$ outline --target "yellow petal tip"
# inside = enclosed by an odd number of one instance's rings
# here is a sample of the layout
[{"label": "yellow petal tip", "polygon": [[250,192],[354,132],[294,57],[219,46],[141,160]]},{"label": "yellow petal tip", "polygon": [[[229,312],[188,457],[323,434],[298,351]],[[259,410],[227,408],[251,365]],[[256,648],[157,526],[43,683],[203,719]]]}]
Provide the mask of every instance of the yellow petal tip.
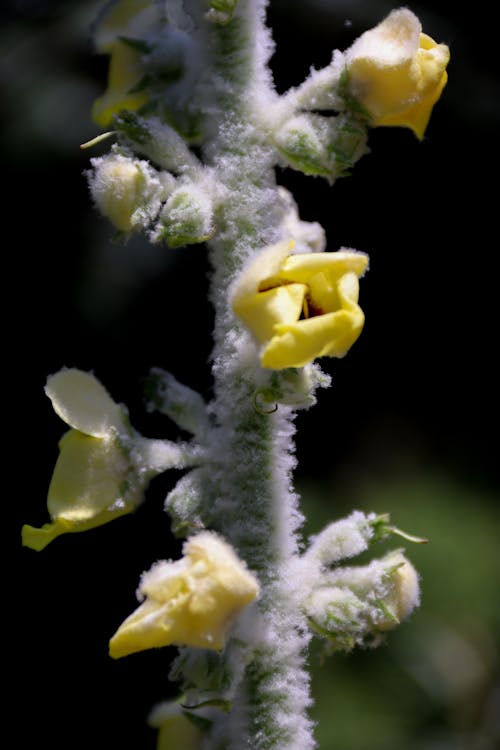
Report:
[{"label": "yellow petal tip", "polygon": [[41,551],[53,540],[64,532],[64,528],[62,528],[60,524],[54,523],[49,523],[37,528],[27,524],[23,525],[21,532],[22,541],[22,545],[27,547],[36,551]]}]

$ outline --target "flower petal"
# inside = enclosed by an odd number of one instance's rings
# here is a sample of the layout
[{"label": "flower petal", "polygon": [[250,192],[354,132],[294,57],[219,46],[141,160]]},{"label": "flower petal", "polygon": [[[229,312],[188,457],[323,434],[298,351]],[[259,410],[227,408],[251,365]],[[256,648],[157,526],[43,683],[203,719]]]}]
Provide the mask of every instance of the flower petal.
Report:
[{"label": "flower petal", "polygon": [[67,524],[63,521],[57,520],[53,523],[44,524],[41,528],[34,527],[28,524],[23,525],[22,530],[22,544],[27,547],[37,551],[43,550],[49,543],[62,534],[66,533],[71,530],[70,524]]},{"label": "flower petal", "polygon": [[112,122],[114,115],[126,109],[136,111],[148,101],[148,94],[144,91],[133,92],[134,87],[139,83],[143,76],[140,53],[120,41],[116,41],[112,48],[109,66],[107,89],[103,95],[94,101],[92,109],[92,117],[95,122],[103,127],[108,127]]},{"label": "flower petal", "polygon": [[[308,288],[308,301],[313,307],[313,314],[333,312],[339,309],[340,301],[337,288],[340,279],[348,272],[353,272],[360,278],[368,267],[368,256],[361,252],[345,250],[340,250],[336,252],[319,253],[289,256],[283,263],[281,274],[291,278],[295,281],[307,284]],[[287,322],[283,320],[279,322]]]},{"label": "flower petal", "polygon": [[341,278],[338,291],[342,309],[289,324],[276,324],[275,334],[261,354],[262,366],[272,369],[282,369],[286,367],[302,367],[316,358],[322,356],[343,357],[359,336],[364,324],[364,315],[357,303],[358,280],[355,273],[351,272]]},{"label": "flower petal", "polygon": [[275,325],[282,322],[291,323],[298,320],[302,311],[304,298],[307,291],[306,285],[292,283],[273,288],[266,291],[258,292],[237,300],[234,305],[234,311],[246,324],[256,338],[262,343],[266,341],[273,335]]},{"label": "flower petal", "polygon": [[237,277],[234,283],[231,296],[233,297],[234,305],[237,305],[241,299],[253,294],[259,290],[259,286],[263,280],[271,277],[278,273],[282,262],[291,251],[294,245],[294,241],[286,240],[266,247],[255,255],[248,264]]},{"label": "flower petal", "polygon": [[47,506],[52,522],[39,528],[26,525],[22,529],[23,545],[40,550],[62,533],[81,532],[104,524],[124,514],[132,512],[143,499],[143,488],[116,440],[94,438],[72,429],[67,432],[59,442],[60,452],[48,491]]},{"label": "flower petal", "polygon": [[103,512],[113,515],[121,515],[130,509],[130,503],[124,500],[130,485],[129,477],[130,465],[123,451],[115,440],[90,437],[76,430],[69,430],[60,441],[60,454],[55,466],[48,492],[47,506],[52,519],[59,518],[76,525],[82,522],[87,523]]},{"label": "flower petal", "polygon": [[356,273],[358,277],[363,275],[368,266],[368,257],[365,253],[344,249],[333,252],[311,253],[289,255],[282,264],[279,276],[296,282],[309,283],[310,278],[314,275],[321,272],[328,274],[332,280],[336,281],[347,272],[352,271]]},{"label": "flower petal", "polygon": [[382,69],[391,68],[399,68],[411,62],[414,54],[419,45],[419,39],[422,29],[421,24],[417,16],[407,8],[399,8],[389,13],[379,24],[360,35],[346,52],[348,67],[361,61],[369,61],[372,66]]},{"label": "flower petal", "polygon": [[123,424],[123,411],[112,399],[100,382],[90,373],[72,368],[62,370],[48,378],[45,391],[50,400],[57,415],[71,427],[87,435],[95,437],[103,437],[109,435],[113,429],[119,429]]},{"label": "flower petal", "polygon": [[426,98],[414,103],[397,113],[386,115],[378,119],[375,124],[382,126],[401,126],[411,128],[419,140],[423,139],[434,106],[440,97],[448,79],[447,73],[444,72],[438,86]]},{"label": "flower petal", "polygon": [[447,79],[446,68],[450,59],[450,52],[448,46],[444,44],[437,44],[432,38],[427,35],[422,33],[420,36],[420,46],[417,55],[421,79],[420,80],[420,91],[425,94],[431,91],[434,92],[436,81],[442,82],[443,75]]}]

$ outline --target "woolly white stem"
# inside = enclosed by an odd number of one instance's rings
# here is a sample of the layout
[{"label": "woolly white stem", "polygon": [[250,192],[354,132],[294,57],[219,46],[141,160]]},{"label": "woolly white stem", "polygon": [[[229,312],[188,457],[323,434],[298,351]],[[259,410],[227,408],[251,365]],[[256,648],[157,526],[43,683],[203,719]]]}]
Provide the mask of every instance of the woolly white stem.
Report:
[{"label": "woolly white stem", "polygon": [[217,215],[217,235],[209,244],[212,267],[211,296],[215,309],[213,368],[215,398],[211,407],[217,425],[215,439],[211,440],[213,524],[234,546],[261,580],[262,598],[243,623],[245,641],[251,633],[249,661],[230,713],[217,731],[231,750],[309,750],[314,744],[306,709],[310,703],[308,674],[305,668],[306,628],[298,605],[297,578],[292,574],[298,558],[297,530],[302,521],[290,477],[295,464],[293,410],[282,405],[274,414],[265,414],[255,408],[254,398],[260,371],[256,348],[233,314],[227,292],[235,275],[254,252],[278,237],[280,202],[273,169],[274,155],[254,122],[253,114],[264,98],[273,96],[266,64],[272,48],[264,22],[265,0],[239,0],[235,17],[228,26],[213,26],[207,31],[213,66],[212,86],[218,102],[210,115],[212,136],[204,149],[206,158],[217,171],[217,178],[229,199],[222,202]]}]

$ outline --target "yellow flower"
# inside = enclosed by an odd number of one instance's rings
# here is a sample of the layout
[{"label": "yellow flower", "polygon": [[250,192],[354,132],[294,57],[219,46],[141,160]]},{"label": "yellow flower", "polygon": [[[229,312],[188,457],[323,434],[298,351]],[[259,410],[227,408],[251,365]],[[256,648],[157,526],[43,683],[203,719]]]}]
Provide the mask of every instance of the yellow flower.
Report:
[{"label": "yellow flower", "polygon": [[135,111],[148,102],[148,94],[144,91],[133,91],[143,77],[140,53],[118,39],[111,50],[108,77],[107,91],[93,103],[92,112],[92,118],[99,126],[108,127],[112,122],[113,116],[126,109]]},{"label": "yellow flower", "polygon": [[122,624],[110,640],[110,656],[117,658],[146,649],[171,645],[184,645],[219,650],[224,647],[226,632],[239,613],[258,596],[259,588],[257,580],[228,544],[214,533],[206,531],[190,538],[183,544],[184,557],[176,561],[159,561],[142,576],[137,596],[146,600]]},{"label": "yellow flower", "polygon": [[358,279],[367,268],[368,258],[365,254],[344,249],[333,253],[314,253],[290,254],[293,243],[281,242],[262,250],[236,281],[233,293],[233,310],[244,322],[261,345],[260,358],[263,367],[277,370],[292,367],[301,367],[321,356],[343,357],[358,337],[364,324],[364,315],[357,303],[359,290]]},{"label": "yellow flower", "polygon": [[349,93],[370,115],[373,126],[403,126],[412,129],[418,138],[422,139],[434,105],[438,100],[447,81],[446,68],[450,58],[449,49],[445,44],[438,44],[430,37],[423,33],[420,21],[409,9],[403,8],[393,11],[377,26],[361,35],[346,52]]},{"label": "yellow flower", "polygon": [[106,127],[111,123],[114,115],[125,109],[136,111],[148,101],[148,92],[136,90],[144,75],[141,52],[119,38],[142,39],[154,25],[158,16],[156,4],[148,0],[120,0],[106,8],[96,26],[94,37],[96,51],[110,55],[107,91],[93,103],[92,117],[97,124]]},{"label": "yellow flower", "polygon": [[40,528],[24,525],[22,531],[22,544],[39,551],[60,534],[86,530],[103,524],[134,509],[142,500],[142,485],[137,482],[133,467],[117,437],[117,432],[123,429],[124,414],[121,407],[114,402],[99,381],[91,374],[75,369],[65,369],[48,378],[46,390],[56,412],[71,428],[62,438],[59,444],[60,452],[48,491],[47,506],[52,522],[44,525]]}]

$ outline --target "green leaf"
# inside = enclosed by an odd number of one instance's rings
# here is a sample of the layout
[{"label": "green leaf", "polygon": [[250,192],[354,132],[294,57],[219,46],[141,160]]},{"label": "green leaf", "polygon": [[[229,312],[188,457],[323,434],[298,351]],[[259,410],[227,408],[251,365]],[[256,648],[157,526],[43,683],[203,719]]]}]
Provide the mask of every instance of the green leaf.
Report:
[{"label": "green leaf", "polygon": [[142,144],[148,143],[151,139],[151,136],[144,120],[135,113],[129,110],[123,110],[117,115],[115,115],[114,122],[117,129],[129,138],[137,143]]},{"label": "green leaf", "polygon": [[306,133],[296,130],[290,130],[288,136],[288,141],[286,147],[282,144],[276,145],[279,151],[293,167],[307,175],[327,176],[331,174],[331,169],[325,166],[325,158],[323,154],[319,152],[315,145]]},{"label": "green leaf", "polygon": [[154,49],[154,45],[150,43],[145,40],[124,36],[119,36],[118,39],[131,48],[143,54],[148,54]]},{"label": "green leaf", "polygon": [[359,103],[357,99],[353,97],[349,89],[349,72],[346,66],[339,79],[337,92],[339,96],[344,102],[347,109],[363,118],[367,120],[371,120],[371,115],[369,111]]},{"label": "green leaf", "polygon": [[183,710],[182,713],[193,725],[202,731],[208,731],[214,723],[210,719],[198,715],[191,712],[187,710]]},{"label": "green leaf", "polygon": [[129,94],[134,94],[143,91],[149,87],[151,83],[152,79],[150,75],[146,74],[131,88],[126,92]]},{"label": "green leaf", "polygon": [[208,699],[197,704],[193,705],[189,705],[181,704],[182,708],[186,710],[195,710],[206,707],[214,707],[221,708],[223,711],[228,712],[232,709],[232,702],[221,698],[214,698],[212,699]]},{"label": "green leaf", "polygon": [[231,21],[237,4],[237,0],[209,0],[209,9],[206,14],[207,19],[212,22],[221,25],[225,25]]}]

